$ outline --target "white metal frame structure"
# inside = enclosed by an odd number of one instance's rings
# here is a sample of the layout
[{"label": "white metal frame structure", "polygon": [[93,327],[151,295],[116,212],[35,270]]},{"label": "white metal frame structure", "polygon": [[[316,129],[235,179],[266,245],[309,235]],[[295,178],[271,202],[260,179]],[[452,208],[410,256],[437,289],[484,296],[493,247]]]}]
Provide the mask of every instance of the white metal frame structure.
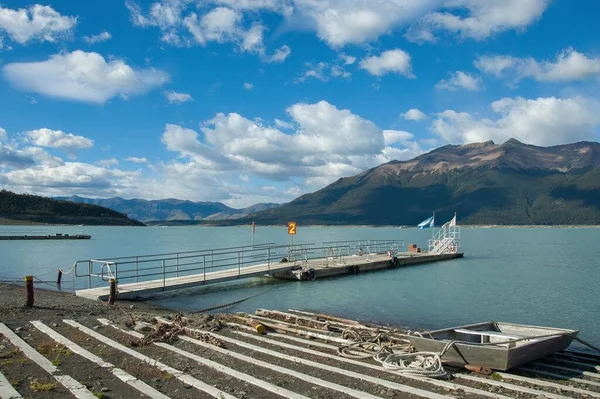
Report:
[{"label": "white metal frame structure", "polygon": [[460,248],[460,226],[456,225],[450,225],[446,223],[434,234],[432,239],[429,240],[428,245],[428,251],[433,254],[458,253]]}]

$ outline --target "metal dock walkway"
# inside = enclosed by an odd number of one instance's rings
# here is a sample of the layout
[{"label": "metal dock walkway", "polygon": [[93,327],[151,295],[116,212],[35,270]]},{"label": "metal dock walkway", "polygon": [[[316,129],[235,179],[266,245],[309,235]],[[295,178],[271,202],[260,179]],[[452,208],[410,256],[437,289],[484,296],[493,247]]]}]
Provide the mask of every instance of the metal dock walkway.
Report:
[{"label": "metal dock walkway", "polygon": [[394,240],[359,240],[326,242],[318,246],[314,244],[278,245],[271,243],[229,248],[105,259],[79,261],[75,263],[73,270],[76,278],[86,278],[89,286],[85,289],[74,290],[76,295],[91,299],[108,300],[110,293],[109,281],[113,279],[117,282],[117,297],[127,299],[148,297],[164,291],[176,290],[252,277],[269,277],[291,280],[312,280],[339,275],[397,267],[463,257],[462,253],[456,252],[432,253],[400,252],[405,242]]}]

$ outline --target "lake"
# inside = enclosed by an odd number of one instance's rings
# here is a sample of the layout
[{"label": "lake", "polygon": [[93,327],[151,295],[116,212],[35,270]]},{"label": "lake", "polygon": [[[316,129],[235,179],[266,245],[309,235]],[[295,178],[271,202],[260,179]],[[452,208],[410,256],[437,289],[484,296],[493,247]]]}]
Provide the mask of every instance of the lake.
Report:
[{"label": "lake", "polygon": [[[174,309],[193,311],[233,302],[256,294],[260,295],[225,310],[231,312],[253,312],[257,308],[285,310],[292,308],[323,312],[351,318],[381,322],[417,328],[439,328],[490,320],[580,329],[579,337],[600,346],[600,300],[597,293],[600,280],[600,228],[462,228],[461,247],[465,258],[411,267],[305,282],[285,282],[264,278],[256,278],[164,295],[152,302]],[[0,279],[6,281],[32,274],[43,280],[55,280],[58,267],[68,271],[76,260],[195,250],[248,245],[252,242],[251,227],[25,227],[2,227],[2,233],[26,230],[45,234],[64,233],[72,234],[81,233],[92,235],[92,240],[0,241]],[[355,227],[299,227],[293,243],[321,243],[327,241],[369,239],[394,239],[425,246],[432,230]],[[255,243],[290,244],[286,227],[256,227]],[[63,288],[71,288],[70,276],[64,275]],[[76,286],[83,288],[88,280],[81,279]]]}]

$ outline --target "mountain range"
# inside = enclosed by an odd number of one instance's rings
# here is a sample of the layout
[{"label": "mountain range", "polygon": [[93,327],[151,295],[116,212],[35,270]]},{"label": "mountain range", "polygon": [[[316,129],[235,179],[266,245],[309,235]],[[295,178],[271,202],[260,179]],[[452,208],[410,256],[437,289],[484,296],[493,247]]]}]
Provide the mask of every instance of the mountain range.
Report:
[{"label": "mountain range", "polygon": [[113,198],[105,199],[94,199],[75,196],[60,199],[106,207],[148,224],[162,224],[181,225],[188,224],[233,225],[255,223],[266,225],[280,225],[294,220],[300,225],[415,225],[435,213],[437,225],[449,220],[456,212],[460,224],[487,225],[600,225],[600,144],[596,142],[583,142],[547,147],[534,146],[511,139],[501,144],[489,141],[464,145],[446,145],[407,161],[391,161],[353,176],[341,178],[320,190],[303,195],[286,204],[258,204],[242,209],[235,209],[218,202],[196,202],[175,199],[153,200]]},{"label": "mountain range", "polygon": [[305,194],[286,204],[254,214],[249,218],[237,218],[234,223],[284,224],[292,220],[299,224],[356,225],[415,225],[435,213],[437,225],[449,219],[457,212],[459,223],[514,225],[600,224],[600,144],[596,142],[584,142],[546,147],[525,144],[513,139],[501,144],[490,141],[465,145],[447,145],[407,161],[393,161],[365,171],[354,176],[342,178],[316,192]]},{"label": "mountain range", "polygon": [[212,220],[222,220],[233,219],[243,217],[252,213],[279,206],[279,204],[271,203],[259,203],[243,209],[235,209],[227,206],[219,202],[194,202],[186,200],[172,199],[153,200],[137,199],[126,199],[119,197],[115,197],[106,199],[94,198],[88,198],[76,196],[58,197],[54,199],[64,200],[79,203],[99,205],[116,211],[125,214],[130,218],[144,222],[159,221],[189,221]]}]

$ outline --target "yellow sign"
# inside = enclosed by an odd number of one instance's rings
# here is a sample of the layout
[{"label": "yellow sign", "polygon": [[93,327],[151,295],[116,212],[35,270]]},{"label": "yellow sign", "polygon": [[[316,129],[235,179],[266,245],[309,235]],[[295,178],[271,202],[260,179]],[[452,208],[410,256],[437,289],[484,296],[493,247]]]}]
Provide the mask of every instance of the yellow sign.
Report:
[{"label": "yellow sign", "polygon": [[294,235],[296,234],[296,230],[297,226],[296,222],[288,222],[288,234]]}]

